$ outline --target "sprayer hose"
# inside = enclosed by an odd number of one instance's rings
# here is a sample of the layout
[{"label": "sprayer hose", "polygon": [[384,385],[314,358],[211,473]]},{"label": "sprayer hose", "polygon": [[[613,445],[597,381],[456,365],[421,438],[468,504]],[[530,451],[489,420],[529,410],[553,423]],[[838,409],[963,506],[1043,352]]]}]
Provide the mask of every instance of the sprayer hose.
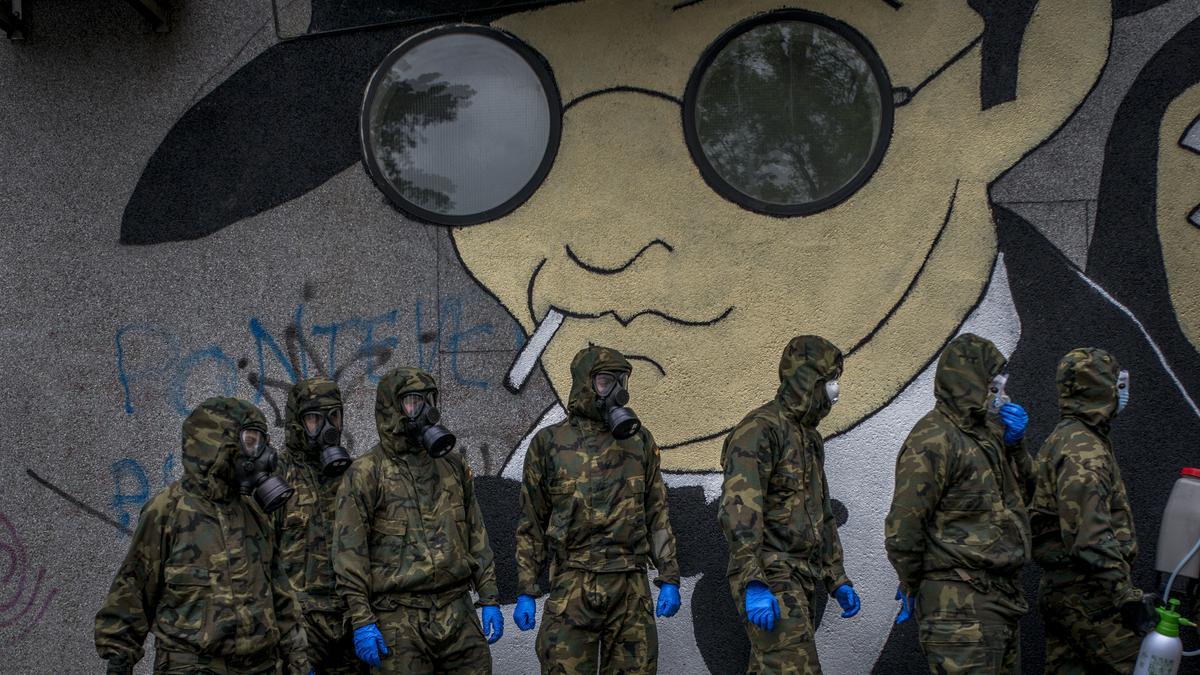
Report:
[{"label": "sprayer hose", "polygon": [[[1182,569],[1200,549],[1200,539],[1198,539],[1186,556],[1182,559],[1173,571],[1169,578],[1165,589],[1163,601],[1165,606],[1170,598],[1170,593],[1174,582],[1177,576]],[[1200,655],[1200,649],[1191,651],[1183,652],[1182,656],[1193,656]]]}]

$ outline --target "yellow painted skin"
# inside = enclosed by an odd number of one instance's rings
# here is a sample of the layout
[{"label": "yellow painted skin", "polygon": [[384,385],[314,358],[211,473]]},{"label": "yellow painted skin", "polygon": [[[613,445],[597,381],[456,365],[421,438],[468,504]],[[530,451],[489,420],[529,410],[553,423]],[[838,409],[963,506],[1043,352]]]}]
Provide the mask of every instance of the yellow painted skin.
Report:
[{"label": "yellow painted skin", "polygon": [[1200,296],[1195,291],[1200,281],[1200,229],[1189,222],[1188,216],[1200,203],[1200,154],[1181,146],[1180,141],[1190,125],[1200,116],[1200,84],[1188,89],[1169,105],[1160,127],[1157,203],[1157,220],[1171,300],[1183,331],[1193,345],[1200,349]]},{"label": "yellow painted skin", "polygon": [[[452,231],[456,249],[474,276],[496,295],[527,331],[532,331],[550,307],[600,318],[566,320],[541,359],[555,390],[564,401],[570,388],[570,357],[590,342],[616,348],[635,358],[630,388],[633,405],[663,448],[664,470],[717,471],[722,434],[777,387],[776,362],[783,346],[794,334],[821,334],[847,352],[896,310],[869,342],[847,356],[841,401],[822,427],[826,433],[838,432],[880,408],[928,363],[980,298],[997,250],[986,185],[1060,126],[1090,90],[1106,59],[1111,23],[1108,1],[1043,0],[1024,35],[1016,100],[981,111],[979,46],[929,83],[910,103],[896,109],[892,138],[882,163],[866,185],[835,208],[805,217],[780,218],[749,212],[710,190],[687,151],[678,103],[630,91],[604,91],[566,109],[558,157],[544,183],[524,205],[500,220]],[[706,46],[737,22],[780,4],[745,0],[708,0],[677,10],[658,0],[588,0],[505,17],[496,24],[539,50],[552,67],[565,106],[582,95],[619,87],[641,88],[682,100],[687,81]],[[789,6],[829,15],[854,27],[876,47],[894,87],[916,87],[983,32],[983,20],[962,0],[919,0],[897,10],[880,0],[797,1]],[[589,266],[619,268],[657,238],[671,247],[654,244],[622,272],[605,275],[587,271],[568,257],[567,248]],[[649,309],[690,322],[718,321],[702,326],[681,325],[645,312]],[[637,359],[652,358],[665,372]]]}]

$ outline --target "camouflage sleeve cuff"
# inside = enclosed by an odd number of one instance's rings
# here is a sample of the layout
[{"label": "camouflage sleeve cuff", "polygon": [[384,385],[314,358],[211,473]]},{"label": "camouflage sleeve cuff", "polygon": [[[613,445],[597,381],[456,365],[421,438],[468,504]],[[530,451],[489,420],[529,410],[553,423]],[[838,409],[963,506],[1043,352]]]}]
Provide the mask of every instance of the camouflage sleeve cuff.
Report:
[{"label": "camouflage sleeve cuff", "polygon": [[678,574],[672,576],[670,575],[663,575],[661,574],[655,578],[653,582],[659,589],[664,584],[672,584],[676,586],[680,585],[680,579]]},{"label": "camouflage sleeve cuff", "polygon": [[844,585],[854,586],[847,576],[842,571],[839,576],[833,577],[827,577],[826,584],[827,593],[831,596],[839,588]]},{"label": "camouflage sleeve cuff", "polygon": [[1118,590],[1116,606],[1119,607],[1127,603],[1141,601],[1143,596],[1143,591],[1131,585],[1124,585]]},{"label": "camouflage sleeve cuff", "polygon": [[369,604],[363,599],[357,598],[348,601],[348,609],[347,614],[350,619],[352,628],[356,630],[364,626],[375,624],[377,620],[370,608]]},{"label": "camouflage sleeve cuff", "polygon": [[491,584],[483,589],[476,589],[479,597],[475,603],[475,607],[492,606],[499,606],[498,596],[498,592],[495,584]]},{"label": "camouflage sleeve cuff", "polygon": [[518,595],[526,595],[532,598],[537,598],[544,594],[544,593],[539,584],[535,583],[531,584],[524,584],[519,586]]}]

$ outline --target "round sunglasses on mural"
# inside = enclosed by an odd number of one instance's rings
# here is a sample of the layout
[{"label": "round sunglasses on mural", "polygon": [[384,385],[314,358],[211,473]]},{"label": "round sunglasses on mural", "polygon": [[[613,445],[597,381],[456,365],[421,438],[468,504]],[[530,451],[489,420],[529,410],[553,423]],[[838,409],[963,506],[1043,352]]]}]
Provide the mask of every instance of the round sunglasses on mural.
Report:
[{"label": "round sunglasses on mural", "polygon": [[[827,16],[801,10],[777,10],[735,24],[707,48],[695,66],[682,99],[667,92],[640,90],[681,106],[685,140],[700,173],[715,192],[746,209],[779,216],[804,216],[838,205],[865,184],[883,159],[891,134],[894,111],[978,43],[973,40],[917,87],[893,89],[882,61],[871,43],[852,26]],[[564,104],[547,61],[529,45],[505,31],[486,26],[461,24],[430,29],[409,38],[388,54],[371,78],[362,103],[360,133],[364,162],[375,183],[399,209],[418,220],[448,226],[472,225],[500,218],[527,201],[551,171],[560,142],[564,113],[597,92],[585,93]]]}]

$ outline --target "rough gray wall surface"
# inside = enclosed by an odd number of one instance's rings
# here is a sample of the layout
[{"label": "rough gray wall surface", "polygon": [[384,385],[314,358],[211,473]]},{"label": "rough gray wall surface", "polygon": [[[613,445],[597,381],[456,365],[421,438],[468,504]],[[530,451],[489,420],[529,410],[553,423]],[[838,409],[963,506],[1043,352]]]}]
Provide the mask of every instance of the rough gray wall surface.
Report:
[{"label": "rough gray wall surface", "polygon": [[[505,391],[502,379],[524,337],[507,312],[462,269],[444,229],[403,222],[356,164],[312,191],[195,242],[128,248],[117,243],[122,214],[147,162],[177,120],[203,97],[276,42],[270,3],[196,0],[176,4],[170,34],[151,33],[132,10],[122,3],[43,0],[35,5],[29,42],[0,45],[0,287],[4,451],[0,460],[0,672],[96,672],[101,666],[92,646],[92,618],[127,547],[141,502],[178,476],[179,425],[186,410],[216,391],[258,401],[271,419],[281,408],[290,374],[273,349],[298,354],[307,374],[334,371],[347,398],[348,426],[355,453],[372,444],[374,381],[389,364],[416,363],[431,369],[442,383],[447,420],[465,442],[463,450],[479,475],[495,475],[528,429],[556,399],[539,370],[519,396]],[[1026,219],[1080,268],[1088,261],[1108,127],[1131,82],[1159,47],[1200,13],[1196,0],[1176,0],[1116,22],[1109,66],[1089,98],[1064,129],[992,186],[993,199]],[[702,672],[687,624],[663,624],[664,672]],[[507,611],[507,635],[496,657],[526,664],[533,634],[519,635]],[[876,655],[846,661],[838,672],[866,672]]]}]

